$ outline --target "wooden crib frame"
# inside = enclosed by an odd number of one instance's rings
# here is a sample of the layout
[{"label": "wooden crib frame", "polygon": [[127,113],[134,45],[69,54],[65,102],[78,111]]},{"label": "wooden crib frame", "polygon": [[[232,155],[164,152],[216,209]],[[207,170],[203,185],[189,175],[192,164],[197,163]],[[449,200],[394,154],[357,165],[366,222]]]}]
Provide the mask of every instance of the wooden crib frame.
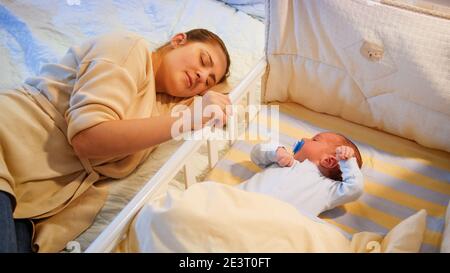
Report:
[{"label": "wooden crib frame", "polygon": [[[111,252],[122,239],[129,225],[136,214],[149,200],[158,195],[181,170],[184,170],[185,182],[185,187],[188,187],[197,181],[192,171],[191,163],[188,159],[196,153],[205,141],[207,142],[208,159],[209,167],[213,168],[219,159],[218,150],[213,140],[209,139],[211,131],[209,128],[204,128],[193,133],[192,140],[186,140],[152,178],[146,182],[144,186],[126,206],[121,211],[85,251],[87,253],[100,253]],[[266,69],[266,61],[263,57],[256,65],[230,93],[229,97],[233,105],[240,103],[246,98],[246,105],[257,105],[255,89],[262,76]],[[247,125],[257,112],[245,115],[245,121]],[[202,134],[204,140],[199,140],[194,136]],[[230,144],[234,143],[235,139],[231,139]]]}]

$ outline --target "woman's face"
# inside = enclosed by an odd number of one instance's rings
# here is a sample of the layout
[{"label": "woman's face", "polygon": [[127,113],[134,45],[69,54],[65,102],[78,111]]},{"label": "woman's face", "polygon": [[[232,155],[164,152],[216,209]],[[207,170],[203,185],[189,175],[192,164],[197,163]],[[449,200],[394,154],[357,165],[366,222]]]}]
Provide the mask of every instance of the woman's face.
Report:
[{"label": "woman's face", "polygon": [[173,96],[180,97],[190,97],[201,93],[208,90],[217,83],[224,76],[226,69],[226,58],[225,54],[219,45],[214,42],[209,43],[199,42],[187,42],[185,34],[181,33],[173,37],[171,41],[171,49],[162,55],[160,64],[156,72],[155,78],[157,91],[166,93]]}]

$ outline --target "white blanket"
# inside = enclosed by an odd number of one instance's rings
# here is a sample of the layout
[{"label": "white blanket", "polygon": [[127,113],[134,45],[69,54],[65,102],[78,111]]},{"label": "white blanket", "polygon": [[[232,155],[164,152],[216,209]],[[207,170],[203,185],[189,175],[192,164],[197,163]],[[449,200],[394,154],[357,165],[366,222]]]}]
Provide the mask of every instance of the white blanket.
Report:
[{"label": "white blanket", "polygon": [[293,206],[268,196],[244,191],[227,185],[211,182],[204,182],[193,185],[183,193],[171,192],[153,203],[149,203],[142,208],[131,224],[126,237],[117,248],[117,252],[418,252],[422,242],[426,221],[426,212],[422,210],[401,222],[383,238],[378,234],[366,232],[356,233],[351,242],[333,226],[317,218],[309,218],[297,211]]}]

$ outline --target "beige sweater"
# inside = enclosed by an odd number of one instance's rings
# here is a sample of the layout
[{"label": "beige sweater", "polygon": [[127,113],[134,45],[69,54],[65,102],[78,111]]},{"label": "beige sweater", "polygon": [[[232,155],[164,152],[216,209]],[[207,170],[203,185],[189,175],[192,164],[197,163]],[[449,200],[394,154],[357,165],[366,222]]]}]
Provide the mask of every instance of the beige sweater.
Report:
[{"label": "beige sweater", "polygon": [[[141,118],[159,115],[157,99],[152,65],[151,52],[147,43],[143,38],[131,33],[114,33],[92,39],[79,46],[72,47],[58,64],[48,64],[43,66],[39,76],[27,79],[24,86],[15,90],[0,91],[0,190],[8,192],[14,196],[16,204],[14,214],[14,218],[31,218],[34,223],[34,244],[40,252],[54,252],[63,249],[68,241],[73,239],[90,226],[95,216],[102,207],[107,195],[107,186],[93,183],[106,177],[119,178],[127,176],[141,163],[145,160],[152,149],[148,149],[129,156],[91,160],[77,158],[70,144],[72,137],[81,131],[105,121]],[[164,102],[172,102],[165,97]]]}]

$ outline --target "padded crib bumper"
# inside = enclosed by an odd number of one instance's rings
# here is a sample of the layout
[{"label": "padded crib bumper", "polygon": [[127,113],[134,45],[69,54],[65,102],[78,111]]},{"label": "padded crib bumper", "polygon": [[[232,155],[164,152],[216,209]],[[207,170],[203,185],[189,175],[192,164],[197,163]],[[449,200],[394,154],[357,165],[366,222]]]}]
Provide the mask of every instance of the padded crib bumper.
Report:
[{"label": "padded crib bumper", "polygon": [[266,51],[269,67],[263,86],[265,101],[297,102],[315,111],[325,113],[414,140],[427,147],[450,151],[450,36],[450,20],[440,17],[391,6],[373,1],[359,0],[349,0],[337,1],[329,0],[317,1],[291,0],[289,1],[269,1],[267,7],[267,42]]}]

